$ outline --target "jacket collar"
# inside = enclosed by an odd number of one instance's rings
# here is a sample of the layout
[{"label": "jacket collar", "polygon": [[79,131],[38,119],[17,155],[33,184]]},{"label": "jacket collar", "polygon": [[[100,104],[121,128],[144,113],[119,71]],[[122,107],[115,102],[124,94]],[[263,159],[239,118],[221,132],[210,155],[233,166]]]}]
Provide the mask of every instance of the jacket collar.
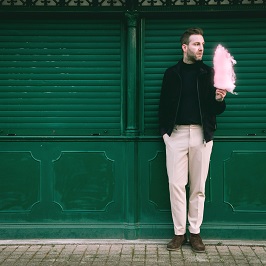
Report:
[{"label": "jacket collar", "polygon": [[[198,63],[200,66],[200,74],[208,73],[207,72],[206,65],[204,64],[202,60],[199,62]],[[178,73],[182,72],[181,71],[181,66],[183,59],[181,59],[181,61],[180,59],[176,65],[174,65],[174,71]]]}]

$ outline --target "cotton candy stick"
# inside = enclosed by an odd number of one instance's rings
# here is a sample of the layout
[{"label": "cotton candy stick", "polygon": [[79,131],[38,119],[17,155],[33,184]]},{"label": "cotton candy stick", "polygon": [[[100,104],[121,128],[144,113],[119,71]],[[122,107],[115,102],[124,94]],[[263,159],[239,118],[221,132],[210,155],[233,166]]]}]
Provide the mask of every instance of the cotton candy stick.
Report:
[{"label": "cotton candy stick", "polygon": [[235,61],[233,57],[220,43],[216,48],[213,59],[214,73],[214,87],[227,90],[229,92],[234,94],[235,84],[236,77],[233,66],[236,64],[236,59]]}]

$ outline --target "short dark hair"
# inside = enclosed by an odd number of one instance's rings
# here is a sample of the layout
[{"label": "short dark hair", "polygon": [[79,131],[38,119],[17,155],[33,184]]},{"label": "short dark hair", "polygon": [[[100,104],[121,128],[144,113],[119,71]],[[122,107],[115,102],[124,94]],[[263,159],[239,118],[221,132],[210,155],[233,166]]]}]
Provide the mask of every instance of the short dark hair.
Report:
[{"label": "short dark hair", "polygon": [[182,35],[180,39],[181,45],[185,44],[189,44],[189,39],[191,35],[202,35],[203,37],[203,30],[200,28],[188,28]]}]

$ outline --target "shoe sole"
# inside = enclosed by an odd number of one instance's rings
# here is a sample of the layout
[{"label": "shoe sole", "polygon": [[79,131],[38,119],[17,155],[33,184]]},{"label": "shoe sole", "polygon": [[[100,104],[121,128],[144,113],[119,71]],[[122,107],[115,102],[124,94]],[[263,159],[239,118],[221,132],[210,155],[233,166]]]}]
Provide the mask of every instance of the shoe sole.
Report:
[{"label": "shoe sole", "polygon": [[187,240],[186,240],[183,242],[182,243],[180,247],[175,249],[171,248],[168,248],[167,246],[167,250],[170,251],[175,251],[180,250],[183,245],[187,244]]},{"label": "shoe sole", "polygon": [[176,249],[167,248],[168,251],[175,251],[180,250],[181,247]]},{"label": "shoe sole", "polygon": [[191,248],[192,250],[197,253],[205,253],[206,250],[197,250],[192,247]]}]

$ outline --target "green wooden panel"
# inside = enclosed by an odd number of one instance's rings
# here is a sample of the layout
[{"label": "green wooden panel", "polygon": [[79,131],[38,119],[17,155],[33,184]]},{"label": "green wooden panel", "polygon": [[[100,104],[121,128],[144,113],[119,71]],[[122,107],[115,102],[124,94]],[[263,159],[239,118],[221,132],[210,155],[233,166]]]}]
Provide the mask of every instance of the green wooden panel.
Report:
[{"label": "green wooden panel", "polygon": [[[266,217],[264,192],[265,182],[265,163],[266,156],[265,151],[266,145],[263,140],[250,142],[232,141],[227,142],[223,141],[215,141],[211,158],[209,174],[206,185],[206,195],[204,219],[201,229],[204,238],[217,239],[259,239],[264,234]],[[165,166],[165,162],[164,145],[163,141],[149,142],[142,141],[139,145],[139,186],[140,190],[139,219],[139,235],[145,238],[156,237],[161,238],[162,236],[170,238],[173,233],[173,227],[169,200],[168,181]]]},{"label": "green wooden panel", "polygon": [[196,25],[203,28],[206,42],[204,56],[204,62],[212,67],[212,61],[215,48],[219,43],[226,47],[236,60],[235,70],[237,78],[235,91],[239,94],[237,95],[228,94],[227,99],[227,110],[222,115],[218,117],[218,130],[216,135],[235,136],[245,136],[249,134],[255,134],[261,136],[266,136],[266,111],[265,107],[266,103],[266,66],[265,62],[266,58],[266,18],[260,18],[256,19],[250,18],[246,19],[218,18],[216,20],[207,18],[201,19],[166,19],[162,20],[150,19],[146,19],[143,25],[143,44],[142,49],[143,55],[142,62],[144,105],[143,112],[144,110],[143,126],[145,134],[158,134],[158,110],[159,98],[163,74],[166,68],[176,63],[182,56],[179,40],[180,36],[186,28]]},{"label": "green wooden panel", "polygon": [[[111,138],[104,138],[100,141],[94,139],[70,141],[6,141],[2,140],[0,147],[1,169],[0,181],[2,185],[0,191],[1,196],[0,223],[1,238],[52,238],[56,237],[73,238],[124,238],[128,239],[141,238],[171,238],[173,230],[169,199],[168,182],[165,165],[165,148],[162,140],[140,138],[136,141],[130,141],[123,139],[116,140]],[[266,144],[263,140],[245,142],[233,140],[229,141],[215,140],[211,161],[209,176],[207,181],[204,220],[202,227],[202,234],[205,239],[264,239],[266,218],[264,190],[265,184],[265,174]]]},{"label": "green wooden panel", "polygon": [[81,228],[84,223],[96,228],[109,227],[109,223],[116,226],[124,223],[125,216],[124,205],[126,196],[124,192],[126,179],[125,156],[121,156],[124,151],[124,145],[118,145],[113,141],[105,141],[99,142],[95,141],[49,142],[42,141],[22,142],[1,142],[0,155],[1,162],[0,167],[1,172],[0,179],[1,186],[0,191],[0,224],[22,224],[27,223],[31,226],[44,223],[61,224],[80,224]]},{"label": "green wooden panel", "polygon": [[[224,161],[224,179],[225,183],[224,190],[224,198],[225,202],[229,204],[234,212],[266,212],[266,199],[265,195],[266,179],[266,169],[265,165],[266,157],[266,151],[257,151],[255,150],[243,151],[233,151],[231,155],[228,159]],[[250,164],[253,160],[254,164]]]},{"label": "green wooden panel", "polygon": [[108,158],[104,152],[62,152],[61,156],[54,162],[55,179],[54,184],[55,182],[55,200],[61,207],[65,211],[86,211],[93,210],[104,211],[107,206],[113,202],[114,186],[114,175],[113,162]]},{"label": "green wooden panel", "polygon": [[1,174],[0,197],[1,198],[0,205],[0,213],[13,212],[30,212],[33,206],[40,201],[40,162],[34,158],[30,152],[0,152],[0,162],[1,160],[0,169]]},{"label": "green wooden panel", "polygon": [[42,19],[1,19],[0,24],[0,127],[2,135],[12,134],[21,135],[88,135],[92,134],[115,135],[120,135],[122,126],[121,105],[121,90],[123,73],[122,69],[122,38],[121,23],[119,19],[109,20],[88,19],[84,20],[70,20],[60,18],[56,20]]}]

